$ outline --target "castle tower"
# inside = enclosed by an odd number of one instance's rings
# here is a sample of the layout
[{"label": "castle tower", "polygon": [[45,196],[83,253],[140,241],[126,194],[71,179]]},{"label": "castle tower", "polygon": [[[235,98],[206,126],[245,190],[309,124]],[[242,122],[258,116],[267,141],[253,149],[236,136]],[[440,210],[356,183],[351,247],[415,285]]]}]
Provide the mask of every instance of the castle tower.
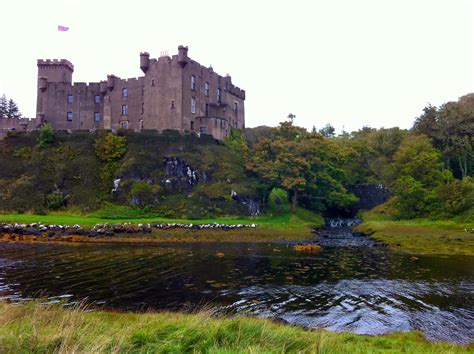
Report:
[{"label": "castle tower", "polygon": [[178,62],[182,67],[186,66],[189,60],[188,55],[188,47],[186,46],[180,45],[178,48]]},{"label": "castle tower", "polygon": [[44,116],[44,112],[43,108],[45,92],[48,87],[48,83],[65,83],[72,84],[72,74],[74,70],[72,63],[65,59],[43,60],[39,59],[37,62],[38,72],[37,99],[37,111],[36,115],[39,119],[41,123]]},{"label": "castle tower", "polygon": [[141,52],[140,55],[140,69],[144,72],[142,73],[146,73],[149,68],[149,56],[150,56],[148,52]]}]

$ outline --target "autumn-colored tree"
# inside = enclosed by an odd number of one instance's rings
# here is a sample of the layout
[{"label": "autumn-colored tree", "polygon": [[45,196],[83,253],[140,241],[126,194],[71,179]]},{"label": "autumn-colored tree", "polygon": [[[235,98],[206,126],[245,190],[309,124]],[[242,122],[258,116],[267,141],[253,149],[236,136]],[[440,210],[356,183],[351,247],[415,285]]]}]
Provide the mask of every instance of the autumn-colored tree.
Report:
[{"label": "autumn-colored tree", "polygon": [[125,137],[115,135],[111,133],[108,133],[104,136],[102,135],[97,138],[95,142],[95,150],[96,154],[100,160],[106,162],[110,162],[118,160],[124,156],[127,150],[126,141]]},{"label": "autumn-colored tree", "polygon": [[254,146],[254,152],[247,164],[248,168],[256,173],[267,182],[270,188],[277,187],[288,191],[291,198],[292,210],[296,209],[299,199],[305,200],[305,204],[314,209],[322,210],[336,203],[346,204],[354,202],[356,198],[352,195],[348,194],[343,185],[345,177],[343,171],[338,164],[338,153],[334,146],[320,134],[316,132],[309,133],[304,128],[293,126],[293,119],[282,122],[279,127],[275,128],[271,137],[263,139]]}]

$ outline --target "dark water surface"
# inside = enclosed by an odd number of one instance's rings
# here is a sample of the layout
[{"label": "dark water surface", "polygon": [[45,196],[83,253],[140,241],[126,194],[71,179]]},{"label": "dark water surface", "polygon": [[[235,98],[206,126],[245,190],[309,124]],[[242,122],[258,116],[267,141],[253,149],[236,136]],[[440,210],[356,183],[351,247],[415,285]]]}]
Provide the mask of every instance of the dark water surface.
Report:
[{"label": "dark water surface", "polygon": [[[0,243],[0,299],[21,300],[39,296],[48,297],[53,301],[63,298],[73,302],[84,298],[109,307],[123,309],[188,309],[208,305],[234,313],[244,313],[280,319],[292,323],[309,327],[322,327],[339,331],[351,331],[363,334],[376,334],[394,331],[421,330],[428,339],[467,343],[474,340],[474,257],[419,256],[416,260],[407,255],[376,248],[325,247],[321,252],[312,254],[297,252],[283,245],[267,244],[239,244],[231,243],[164,245],[95,244],[77,245]],[[216,256],[217,252],[225,253],[223,257]]]}]

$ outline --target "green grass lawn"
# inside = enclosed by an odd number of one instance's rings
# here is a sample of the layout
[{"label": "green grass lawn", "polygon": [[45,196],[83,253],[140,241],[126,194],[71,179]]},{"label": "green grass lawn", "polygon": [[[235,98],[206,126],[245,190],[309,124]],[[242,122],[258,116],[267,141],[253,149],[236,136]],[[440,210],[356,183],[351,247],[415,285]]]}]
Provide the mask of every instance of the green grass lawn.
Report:
[{"label": "green grass lawn", "polygon": [[464,229],[474,228],[474,223],[466,223],[453,220],[434,220],[426,219],[404,220],[391,220],[372,212],[362,213],[364,223],[356,227],[356,230],[364,233],[371,234],[371,237],[382,241],[392,249],[419,254],[467,255],[474,255],[474,233],[465,232]]},{"label": "green grass lawn", "polygon": [[228,318],[213,318],[206,311],[193,314],[172,313],[168,312],[135,314],[98,311],[85,311],[79,307],[66,310],[59,306],[42,306],[37,303],[14,305],[1,302],[0,307],[0,353],[68,353],[75,352],[86,353],[109,352],[152,353],[182,353],[186,352],[207,353],[363,353],[471,353],[474,347],[460,346],[447,343],[430,343],[417,332],[399,333],[377,336],[364,336],[348,333],[338,333],[321,330],[307,330],[293,326],[274,323],[268,320],[244,317]]},{"label": "green grass lawn", "polygon": [[263,228],[286,230],[287,229],[306,229],[312,226],[319,226],[323,224],[323,218],[319,215],[299,208],[295,213],[287,213],[283,215],[234,218],[217,218],[192,220],[167,218],[156,216],[136,218],[130,218],[117,216],[113,218],[109,217],[102,217],[93,215],[70,215],[66,212],[58,212],[45,215],[29,214],[0,214],[0,221],[5,222],[30,223],[35,222],[41,222],[47,224],[67,224],[69,225],[78,224],[82,226],[92,226],[99,223],[119,223],[123,222],[142,223],[160,222],[167,223],[182,223],[205,224],[210,223],[233,224],[250,224],[254,223]]}]

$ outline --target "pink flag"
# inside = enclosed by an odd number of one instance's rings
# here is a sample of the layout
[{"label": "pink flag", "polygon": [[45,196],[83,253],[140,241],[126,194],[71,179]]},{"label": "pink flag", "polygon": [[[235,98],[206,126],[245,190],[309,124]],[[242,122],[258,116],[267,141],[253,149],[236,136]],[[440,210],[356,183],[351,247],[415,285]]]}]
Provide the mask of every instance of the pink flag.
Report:
[{"label": "pink flag", "polygon": [[58,25],[58,31],[65,32],[69,30],[69,27]]}]

